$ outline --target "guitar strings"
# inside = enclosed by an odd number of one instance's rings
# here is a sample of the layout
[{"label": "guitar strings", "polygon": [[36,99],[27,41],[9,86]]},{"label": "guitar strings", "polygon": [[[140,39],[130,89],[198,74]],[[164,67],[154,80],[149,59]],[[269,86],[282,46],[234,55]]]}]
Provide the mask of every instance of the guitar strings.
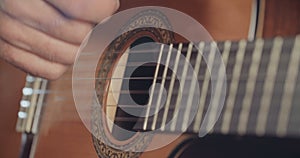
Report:
[{"label": "guitar strings", "polygon": [[[216,47],[221,53],[223,50],[224,46],[223,46],[225,42],[230,42],[231,44],[230,50],[232,51],[236,51],[240,48],[238,44],[241,41],[227,41],[219,42],[215,41],[211,41],[209,42],[204,42],[204,48],[202,52],[206,52],[210,51],[212,42],[217,44],[213,46]],[[151,49],[130,49],[130,52],[124,52],[121,54],[140,53],[160,53],[160,47],[159,45],[155,45],[155,47]],[[265,39],[261,42],[265,48],[265,49],[269,49],[273,47],[274,39]],[[173,43],[173,50],[175,51],[179,50],[175,48],[178,46],[176,45],[183,44],[183,46],[181,52],[186,53],[188,49],[188,45],[191,43],[186,42],[188,43]],[[291,37],[293,38],[284,38],[284,43],[283,48],[288,47],[294,44],[295,37]],[[246,51],[253,50],[253,48],[255,48],[258,43],[256,43],[258,39],[257,39],[253,41],[247,41],[247,44]],[[199,51],[200,50],[198,46],[200,42],[193,43],[192,41],[193,45],[192,53],[198,53]],[[96,51],[91,53],[89,52],[83,52],[79,55],[87,56],[89,56],[93,55],[98,56],[99,52]],[[169,47],[168,47],[171,43],[167,44],[161,44],[164,45],[168,45],[168,46],[164,48],[163,52],[167,53]],[[114,51],[110,51],[110,54],[120,54],[120,50],[116,50]],[[270,44],[265,44],[268,43]]]},{"label": "guitar strings", "polygon": [[[85,119],[85,120],[88,119],[88,120],[92,119],[93,110],[95,110],[92,107],[84,109],[88,112],[85,112],[83,116],[82,114],[80,118],[78,118],[77,114],[79,112],[75,110],[63,110],[64,113],[65,114],[60,116],[65,118],[68,117],[69,117],[75,120]],[[127,122],[135,122],[144,121],[143,119],[146,117],[140,117],[138,118],[133,116],[129,117],[120,116],[116,116],[114,117],[116,121]],[[279,115],[275,113],[263,112],[270,117],[274,116],[278,116]],[[297,118],[293,118],[293,123],[300,123],[300,117],[295,117]],[[240,106],[236,107],[235,106],[235,110],[241,110],[242,107]],[[45,117],[42,119],[53,121],[53,119],[46,117]],[[223,109],[220,115],[225,115],[224,108]],[[148,123],[153,121],[151,118],[152,116],[149,117],[149,119]],[[205,112],[206,110],[206,113],[208,109],[206,106],[203,110]],[[168,110],[171,111],[171,114],[174,109],[175,108],[172,108]],[[183,113],[186,111],[179,110],[179,113]],[[258,114],[253,113],[252,112],[253,116],[257,116]],[[167,118],[173,118],[172,114],[167,116],[171,116]],[[82,113],[82,108],[80,108],[80,113]],[[46,103],[44,106],[48,107],[48,105]],[[159,112],[163,110],[165,108],[162,108]],[[199,110],[197,109],[190,109],[193,110]],[[159,118],[158,121],[161,121]],[[151,109],[154,110],[156,109]],[[183,109],[182,107],[181,109]],[[99,112],[101,112],[100,110]],[[213,112],[212,110],[211,112]]]}]

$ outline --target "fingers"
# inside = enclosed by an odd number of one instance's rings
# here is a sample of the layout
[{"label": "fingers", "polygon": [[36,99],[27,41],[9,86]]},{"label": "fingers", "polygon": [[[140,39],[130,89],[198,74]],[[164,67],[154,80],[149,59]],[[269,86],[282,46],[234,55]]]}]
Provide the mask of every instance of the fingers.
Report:
[{"label": "fingers", "polygon": [[4,59],[15,66],[27,71],[32,74],[34,75],[53,80],[57,79],[66,71],[68,67],[65,65],[52,62],[49,61],[39,57],[35,55],[30,52],[17,48],[0,38],[0,57]]},{"label": "fingers", "polygon": [[43,0],[28,0],[24,1],[14,0],[2,0],[1,5],[1,10],[8,14],[14,18],[29,26],[41,31],[49,35],[67,42],[76,44],[80,44],[85,37],[88,32],[93,28],[93,24],[77,20],[67,18],[61,14],[58,10],[54,8]]},{"label": "fingers", "polygon": [[70,17],[92,22],[97,23],[101,22],[101,21],[115,12],[119,7],[119,0],[71,0],[73,1],[67,0],[44,0],[51,4],[57,8],[66,15]]},{"label": "fingers", "polygon": [[73,45],[60,40],[54,38],[48,35],[27,26],[12,18],[0,11],[0,34],[2,38],[14,46],[23,49],[49,61],[64,64],[73,64],[79,46]]},{"label": "fingers", "polygon": [[99,22],[116,11],[119,5],[118,0],[61,0],[28,0],[24,1],[20,0],[0,0],[0,57],[20,68],[35,75],[49,79],[56,79],[66,71],[68,65],[73,64],[80,44],[95,24]]}]

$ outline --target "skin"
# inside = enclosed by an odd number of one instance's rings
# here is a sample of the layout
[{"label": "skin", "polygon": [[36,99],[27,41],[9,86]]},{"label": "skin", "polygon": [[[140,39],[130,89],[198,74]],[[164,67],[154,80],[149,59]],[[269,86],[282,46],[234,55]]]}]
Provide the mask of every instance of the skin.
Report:
[{"label": "skin", "polygon": [[114,13],[119,7],[119,0],[25,0],[0,0],[0,57],[15,66],[33,75],[52,80],[57,79],[64,74],[68,67],[74,63],[77,51],[82,41],[95,25]]}]

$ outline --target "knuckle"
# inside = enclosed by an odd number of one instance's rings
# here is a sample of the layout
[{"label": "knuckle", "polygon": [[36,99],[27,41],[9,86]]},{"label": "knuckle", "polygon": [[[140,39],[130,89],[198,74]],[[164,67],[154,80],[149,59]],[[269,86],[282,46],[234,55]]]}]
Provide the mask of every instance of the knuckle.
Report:
[{"label": "knuckle", "polygon": [[54,52],[53,54],[53,44],[51,40],[49,39],[45,40],[40,42],[42,43],[38,44],[40,45],[36,47],[38,48],[36,51],[36,52],[40,52],[40,55],[44,58],[52,62],[56,60],[56,56]]},{"label": "knuckle", "polygon": [[46,55],[48,56],[47,59],[48,60],[51,62],[56,62],[57,61],[57,57],[56,53],[52,53],[49,51],[47,52],[50,52]]},{"label": "knuckle", "polygon": [[44,31],[52,33],[56,35],[63,35],[64,33],[65,32],[61,29],[65,26],[65,20],[61,18],[57,18],[53,19],[46,23],[45,26],[39,26],[44,29]]}]

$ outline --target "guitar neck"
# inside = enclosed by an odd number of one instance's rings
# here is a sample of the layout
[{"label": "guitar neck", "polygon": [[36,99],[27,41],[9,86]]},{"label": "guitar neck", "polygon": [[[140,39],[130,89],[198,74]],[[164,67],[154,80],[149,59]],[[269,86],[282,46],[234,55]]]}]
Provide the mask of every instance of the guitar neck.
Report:
[{"label": "guitar neck", "polygon": [[[281,136],[300,137],[300,107],[299,103],[300,93],[300,76],[299,72],[300,52],[300,36],[288,39],[278,38],[267,40],[241,41],[233,42],[229,41],[217,43],[212,42],[192,44],[178,44],[163,48],[161,47],[153,50],[162,55],[155,55],[155,60],[165,64],[152,64],[152,70],[150,65],[144,65],[152,74],[132,76],[131,70],[133,63],[142,62],[141,55],[148,59],[154,56],[148,51],[141,51],[139,54],[133,53],[129,55],[124,78],[145,77],[154,76],[150,81],[149,79],[144,83],[151,83],[153,88],[159,83],[157,90],[147,91],[149,97],[139,104],[149,106],[140,106],[145,117],[132,117],[132,115],[125,115],[124,108],[133,108],[128,101],[128,97],[135,97],[134,91],[142,90],[123,86],[121,90],[130,92],[120,94],[118,105],[122,115],[117,115],[116,119],[117,125],[121,122],[129,122],[135,120],[134,130],[151,130],[158,129],[164,132],[179,132],[204,133],[209,132],[225,134]],[[218,49],[222,57],[226,71],[226,82],[217,83],[217,86],[212,86],[212,70],[209,70],[207,65],[217,68],[217,73],[221,69],[219,65],[215,60]],[[199,94],[195,93],[195,83],[193,83],[193,78],[189,76],[185,65],[172,58],[176,52],[180,52],[192,66],[194,73],[197,77],[197,83],[199,86]],[[213,104],[221,103],[222,94],[224,97],[224,106],[218,105],[213,108]],[[164,67],[172,65],[172,73]],[[190,101],[197,97],[199,98],[199,102]],[[159,86],[163,86],[167,93],[163,92]],[[144,98],[140,94],[136,94],[137,98]],[[127,84],[131,81],[123,81],[123,85]],[[180,87],[187,90],[182,92]],[[169,50],[177,48],[175,52]],[[211,124],[215,125],[211,130]],[[210,92],[215,91],[214,95]],[[175,78],[179,76],[180,80]],[[198,104],[194,107],[192,104]]]}]

